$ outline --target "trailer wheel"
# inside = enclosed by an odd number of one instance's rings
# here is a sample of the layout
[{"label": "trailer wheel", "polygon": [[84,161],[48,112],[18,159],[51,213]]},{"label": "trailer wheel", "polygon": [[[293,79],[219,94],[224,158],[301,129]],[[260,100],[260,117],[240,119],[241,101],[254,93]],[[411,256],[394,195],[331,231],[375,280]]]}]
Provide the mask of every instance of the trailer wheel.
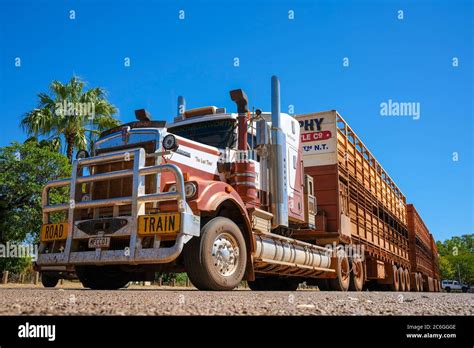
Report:
[{"label": "trailer wheel", "polygon": [[389,287],[390,287],[390,290],[395,291],[399,291],[400,284],[399,279],[398,270],[396,265],[393,265],[392,270],[392,274],[393,280]]},{"label": "trailer wheel", "polygon": [[349,260],[345,252],[339,251],[335,259],[336,261],[336,278],[327,279],[331,289],[337,291],[347,291],[349,287],[350,281],[350,267]]},{"label": "trailer wheel", "polygon": [[267,277],[263,278],[257,278],[253,281],[249,281],[247,282],[250,289],[254,291],[296,291],[299,285],[299,282],[289,278],[282,278]]},{"label": "trailer wheel", "polygon": [[362,290],[364,286],[365,277],[364,272],[364,265],[361,259],[362,258],[356,257],[358,258],[353,258],[351,261],[351,269],[349,289],[353,291],[362,291]]},{"label": "trailer wheel", "polygon": [[419,282],[418,278],[417,273],[412,273],[412,277],[411,282],[413,291],[418,292],[419,292]]},{"label": "trailer wheel", "polygon": [[400,267],[398,268],[399,284],[399,291],[400,291],[404,292],[406,288],[405,285],[405,278],[404,271],[402,267]]},{"label": "trailer wheel", "polygon": [[121,271],[118,266],[80,266],[76,268],[76,273],[81,282],[83,286],[94,290],[115,290],[126,287],[129,282],[128,276],[125,272]]},{"label": "trailer wheel", "polygon": [[41,281],[43,286],[47,288],[52,288],[56,286],[57,285],[59,281],[59,277],[56,275],[48,273],[42,273],[41,276]]},{"label": "trailer wheel", "polygon": [[421,273],[418,273],[420,288],[420,292],[424,292],[425,290],[424,286],[424,282],[423,277]]},{"label": "trailer wheel", "polygon": [[222,217],[216,217],[211,220],[202,228],[200,237],[191,239],[185,246],[184,255],[185,268],[191,282],[200,290],[213,290],[217,291],[230,290],[234,289],[241,281],[245,272],[247,257],[245,241],[239,228],[232,220]]},{"label": "trailer wheel", "polygon": [[407,268],[406,270],[405,268],[404,272],[404,276],[405,280],[406,291],[411,291],[411,284],[410,273]]}]

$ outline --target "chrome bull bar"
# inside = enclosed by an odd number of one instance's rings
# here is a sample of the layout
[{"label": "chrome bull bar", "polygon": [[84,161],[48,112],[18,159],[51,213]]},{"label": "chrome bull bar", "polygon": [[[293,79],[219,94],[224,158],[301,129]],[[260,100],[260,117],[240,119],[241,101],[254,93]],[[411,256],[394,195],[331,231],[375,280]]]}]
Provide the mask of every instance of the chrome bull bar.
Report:
[{"label": "chrome bull bar", "polygon": [[[135,148],[122,151],[109,153],[90,158],[78,159],[73,162],[72,177],[68,179],[52,181],[45,186],[42,193],[43,215],[43,224],[49,223],[49,213],[68,210],[68,233],[64,250],[56,253],[44,253],[45,244],[41,242],[37,262],[39,266],[59,265],[104,264],[146,264],[169,263],[176,259],[182,251],[185,243],[194,236],[200,236],[200,217],[193,214],[186,200],[183,174],[179,167],[173,164],[161,164],[145,167],[146,154],[144,148]],[[128,250],[104,250],[99,248],[89,251],[72,251],[73,239],[80,232],[75,225],[75,209],[106,207],[110,206],[115,207],[121,205],[131,205],[131,216],[127,217],[130,234],[130,240]],[[181,222],[179,232],[173,246],[169,247],[161,247],[156,237],[152,248],[142,248],[141,241],[137,231],[138,223],[138,217],[145,214],[145,202],[158,202],[176,200]],[[132,196],[77,202],[76,186],[80,184],[122,178],[132,176],[133,187]],[[169,172],[173,173],[176,180],[177,192],[160,192],[145,194],[145,176],[162,173]],[[131,169],[82,176],[78,170],[84,167],[114,162],[119,161],[134,161]],[[49,194],[50,188],[70,186],[69,203],[53,205],[49,205]]]}]

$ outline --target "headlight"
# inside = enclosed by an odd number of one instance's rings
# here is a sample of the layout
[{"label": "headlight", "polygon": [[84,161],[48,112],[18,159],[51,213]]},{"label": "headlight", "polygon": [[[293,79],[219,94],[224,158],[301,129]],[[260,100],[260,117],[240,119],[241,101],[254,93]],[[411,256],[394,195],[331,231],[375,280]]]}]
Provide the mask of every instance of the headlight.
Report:
[{"label": "headlight", "polygon": [[171,134],[169,134],[164,137],[162,142],[163,146],[164,149],[167,150],[173,151],[177,149],[179,145],[175,136]]},{"label": "headlight", "polygon": [[187,182],[186,184],[185,182],[185,193],[187,198],[191,198],[192,197],[196,194],[197,190],[197,188],[195,184],[191,182]]},{"label": "headlight", "polygon": [[[196,195],[197,191],[197,187],[195,183],[191,182],[186,182],[185,185],[185,194],[186,198],[191,198]],[[177,190],[177,188],[176,184],[172,184],[168,189],[167,192],[176,192]]]}]

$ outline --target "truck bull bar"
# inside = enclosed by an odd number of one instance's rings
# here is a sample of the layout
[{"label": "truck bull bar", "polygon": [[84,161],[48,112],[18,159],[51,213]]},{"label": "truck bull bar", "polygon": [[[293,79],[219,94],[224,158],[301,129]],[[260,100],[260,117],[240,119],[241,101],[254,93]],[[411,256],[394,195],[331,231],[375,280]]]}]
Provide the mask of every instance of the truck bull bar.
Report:
[{"label": "truck bull bar", "polygon": [[[44,253],[46,245],[41,241],[37,261],[38,266],[97,264],[98,265],[109,264],[154,264],[171,262],[179,256],[186,242],[194,236],[200,236],[200,217],[193,214],[186,200],[183,174],[179,167],[173,164],[161,164],[145,167],[146,154],[144,148],[135,148],[82,159],[77,159],[73,162],[72,175],[70,179],[57,180],[49,182],[44,188],[42,194],[43,224],[49,224],[49,214],[53,212],[68,211],[68,234],[63,252]],[[120,235],[130,235],[130,240],[128,250],[110,250],[98,248],[90,251],[71,251],[74,238],[82,233],[76,225],[82,221],[75,221],[75,209],[107,207],[117,207],[121,205],[131,205],[131,216],[127,216],[127,232]],[[145,214],[145,202],[162,202],[176,200],[180,219],[180,227],[174,245],[170,247],[160,247],[160,242],[155,235],[153,248],[142,248],[141,241],[137,231],[138,225],[138,217]],[[122,178],[132,176],[133,187],[131,196],[77,202],[76,186],[80,184]],[[176,180],[176,192],[160,192],[145,194],[145,176],[165,172],[172,172]],[[84,176],[80,170],[84,167],[109,163],[118,161],[133,161],[133,169],[121,170]],[[49,205],[49,192],[50,188],[64,187],[70,185],[69,203]],[[154,156],[160,155],[157,151]]]}]

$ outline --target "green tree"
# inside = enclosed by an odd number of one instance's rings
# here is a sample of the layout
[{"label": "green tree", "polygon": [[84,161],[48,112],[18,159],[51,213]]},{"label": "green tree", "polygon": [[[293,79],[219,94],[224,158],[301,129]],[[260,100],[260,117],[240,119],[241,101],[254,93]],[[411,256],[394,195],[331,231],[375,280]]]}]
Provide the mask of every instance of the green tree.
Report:
[{"label": "green tree", "polygon": [[[70,176],[71,167],[66,157],[55,151],[54,144],[43,141],[39,143],[32,138],[23,144],[15,143],[0,149],[0,243],[5,245],[7,241],[11,243],[20,243],[26,241],[33,243],[38,241],[39,233],[42,222],[42,203],[41,198],[44,185],[49,181],[56,179]],[[13,269],[25,260],[1,258],[0,263],[0,271],[4,269]],[[51,204],[67,201],[67,189],[52,191]]]},{"label": "green tree", "polygon": [[464,283],[474,284],[474,234],[467,234],[460,236],[456,236],[442,242],[438,241],[437,244],[438,252],[440,255],[440,271],[443,278],[448,279],[457,279]]},{"label": "green tree", "polygon": [[64,140],[67,158],[71,161],[74,149],[82,149],[91,148],[95,138],[101,131],[118,125],[119,121],[113,116],[117,111],[116,107],[107,100],[105,89],[98,87],[85,90],[85,83],[77,77],[73,76],[69,82],[65,84],[54,80],[49,87],[49,93],[38,93],[39,102],[38,107],[24,115],[21,121],[21,126],[29,135],[45,137],[49,140],[54,140],[57,144]]},{"label": "green tree", "polygon": [[439,259],[439,263],[440,275],[442,279],[451,279],[455,278],[455,272],[453,266],[450,261],[446,256],[442,256],[440,255]]}]

